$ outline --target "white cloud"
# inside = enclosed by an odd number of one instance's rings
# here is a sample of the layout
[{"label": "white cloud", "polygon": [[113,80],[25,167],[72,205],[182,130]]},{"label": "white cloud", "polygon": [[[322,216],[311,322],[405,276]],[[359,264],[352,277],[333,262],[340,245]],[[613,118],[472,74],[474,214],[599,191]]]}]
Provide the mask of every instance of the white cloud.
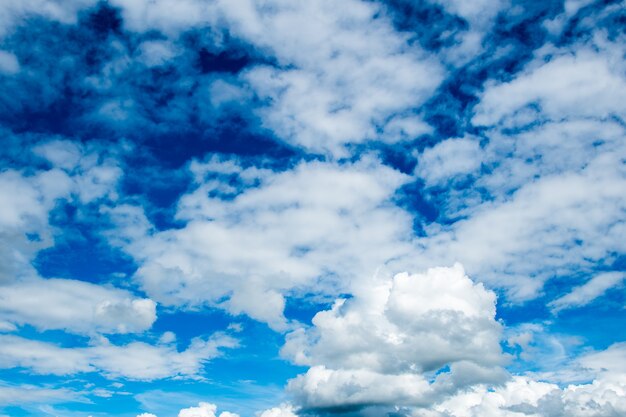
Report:
[{"label": "white cloud", "polygon": [[283,404],[278,407],[274,407],[270,409],[265,410],[259,414],[259,417],[298,417],[295,412],[295,408],[290,404]]},{"label": "white cloud", "polygon": [[0,382],[0,406],[21,406],[25,404],[51,404],[67,402],[89,402],[82,394],[63,388],[55,388],[26,384],[18,385],[8,384]]},{"label": "white cloud", "polygon": [[444,48],[439,52],[446,61],[458,66],[463,65],[483,52],[483,39],[492,27],[496,16],[503,10],[510,6],[509,1],[505,0],[480,0],[468,2],[461,0],[432,0],[432,3],[438,4],[442,6],[446,12],[463,18],[468,24],[468,29],[455,34],[457,38],[457,42],[450,47]]},{"label": "white cloud", "polygon": [[420,116],[405,115],[406,122],[386,127],[389,117],[418,108],[434,90],[442,78],[442,71],[438,62],[415,46],[409,46],[404,35],[395,32],[389,20],[380,16],[379,5],[357,1],[342,2],[339,8],[335,2],[327,1],[295,4],[276,0],[269,9],[250,2],[247,8],[229,7],[223,12],[244,38],[272,51],[283,66],[294,66],[290,70],[262,67],[251,69],[244,76],[262,98],[269,99],[271,104],[259,111],[266,125],[287,141],[316,152],[346,155],[344,144],[374,140],[392,142],[413,137],[418,133],[424,133],[427,128],[422,124],[419,130],[398,131],[398,127],[413,120],[420,124]]},{"label": "white cloud", "polygon": [[148,330],[156,319],[156,304],[150,299],[137,298],[127,291],[104,287],[82,281],[63,279],[34,279],[0,286],[0,319],[19,325],[29,324],[41,330],[60,329],[75,333],[90,334],[95,332],[110,333],[130,333]]},{"label": "white cloud", "polygon": [[[380,404],[416,405],[435,401],[442,394],[481,382],[500,380],[506,373],[499,367],[504,361],[500,348],[501,325],[495,320],[495,295],[480,284],[475,284],[466,276],[460,264],[451,268],[434,268],[421,275],[398,274],[391,280],[381,279],[362,286],[352,299],[337,301],[331,310],[320,312],[313,319],[313,327],[299,329],[289,334],[280,353],[297,364],[312,366],[307,373],[289,382],[289,388],[305,407],[324,408],[346,405],[361,406]],[[449,366],[449,370],[440,372],[431,385],[428,378],[445,366]]]},{"label": "white cloud", "polygon": [[149,40],[141,43],[138,48],[139,53],[138,56],[138,60],[149,67],[154,67],[162,65],[166,63],[178,55],[180,52],[172,42],[159,40]]},{"label": "white cloud", "polygon": [[608,154],[600,156],[588,164],[582,172],[544,177],[522,187],[506,201],[501,203],[487,203],[472,209],[473,216],[455,223],[450,230],[438,230],[433,225],[427,232],[431,235],[421,241],[427,250],[419,256],[423,263],[447,264],[457,260],[464,263],[469,272],[478,276],[491,285],[507,288],[511,300],[523,300],[535,297],[540,291],[544,282],[556,274],[563,275],[584,271],[588,272],[597,264],[626,249],[621,237],[626,227],[622,214],[626,207],[626,198],[622,191],[626,186],[626,181],[619,155]]},{"label": "white cloud", "polygon": [[74,23],[80,10],[95,3],[94,0],[24,0],[17,2],[0,2],[0,37],[4,36],[27,17],[33,15],[39,15],[51,20],[67,23]]},{"label": "white cloud", "polygon": [[[623,218],[626,199],[620,190],[626,188],[626,173],[622,161],[626,157],[625,130],[622,123],[611,117],[626,114],[625,99],[626,83],[620,46],[595,35],[587,44],[558,49],[550,46],[541,49],[523,71],[510,81],[487,86],[476,109],[473,123],[486,126],[482,145],[467,163],[481,164],[481,174],[469,188],[448,190],[437,196],[441,217],[456,221],[449,225],[431,224],[425,227],[425,237],[418,240],[417,245],[423,249],[413,260],[418,268],[462,262],[471,275],[492,286],[506,289],[508,300],[515,302],[531,299],[542,293],[544,283],[553,277],[596,275],[598,266],[605,271],[626,248],[621,236],[626,228]],[[431,171],[436,175],[446,167],[445,158],[429,165],[424,157],[427,169],[416,171],[427,180]],[[430,151],[438,156],[438,149],[423,152],[426,157]]]},{"label": "white cloud", "polygon": [[12,53],[4,50],[0,50],[0,73],[6,75],[10,75],[15,74],[20,71],[20,67],[19,62],[16,56]]},{"label": "white cloud", "polygon": [[69,197],[72,185],[71,178],[64,172],[57,169],[42,171],[30,176],[26,176],[16,170],[6,170],[0,174],[0,199],[1,203],[0,218],[0,283],[12,281],[16,279],[36,276],[36,272],[30,263],[38,251],[52,244],[52,235],[48,222],[48,213],[55,205],[58,199]]},{"label": "white cloud", "polygon": [[415,409],[412,414],[415,417],[520,417],[524,416],[559,417],[563,416],[580,417],[610,417],[623,415],[626,410],[626,366],[626,343],[616,343],[604,351],[589,353],[566,364],[580,376],[588,378],[589,382],[559,386],[554,383],[539,380],[531,375],[521,375],[513,377],[505,384],[499,386],[479,385],[445,399],[429,409]]},{"label": "white cloud", "polygon": [[570,292],[549,303],[551,310],[556,313],[562,310],[569,309],[585,305],[604,294],[608,290],[617,286],[623,282],[626,276],[623,272],[609,272],[597,275],[584,284],[575,288]]},{"label": "white cloud", "polygon": [[529,105],[536,105],[541,111],[535,118],[558,121],[565,117],[592,117],[607,118],[613,115],[622,115],[626,113],[626,82],[621,73],[621,63],[614,60],[610,54],[594,52],[581,48],[573,52],[561,52],[547,62],[541,57],[531,63],[525,71],[511,82],[489,86],[482,95],[480,103],[476,108],[473,123],[477,125],[493,125],[500,122],[513,126],[523,125],[529,122],[525,116]]},{"label": "white cloud", "polygon": [[84,347],[66,348],[50,343],[26,339],[18,336],[8,335],[0,335],[0,367],[7,369],[16,367],[25,368],[36,374],[69,375],[87,372],[99,372],[110,378],[122,377],[127,379],[148,381],[172,377],[201,378],[202,367],[205,362],[220,355],[223,348],[231,348],[237,346],[237,341],[228,335],[217,333],[207,340],[195,338],[186,350],[178,352],[172,345],[159,345],[155,346],[142,342],[134,342],[124,345],[113,345],[103,338],[94,340],[92,346]]},{"label": "white cloud", "polygon": [[75,280],[41,278],[31,264],[38,251],[53,245],[57,230],[50,226],[48,219],[50,213],[61,200],[72,201],[76,196],[80,202],[85,203],[101,198],[114,196],[121,170],[114,159],[103,155],[97,148],[84,148],[69,141],[53,140],[39,145],[32,149],[34,154],[50,162],[52,168],[31,173],[8,170],[0,173],[0,225],[2,229],[0,233],[0,301],[0,320],[8,324],[19,325],[30,324],[41,330],[60,329],[85,334],[97,332],[114,333],[126,333],[147,330],[156,319],[155,302],[135,297],[130,292]]},{"label": "white cloud", "polygon": [[295,396],[299,403],[306,407],[322,409],[340,407],[362,407],[381,404],[398,405],[410,405],[424,403],[428,397],[433,397],[433,391],[428,382],[422,375],[409,373],[388,375],[365,369],[328,369],[322,366],[316,366],[309,369],[306,374],[297,377],[289,382],[288,388]]},{"label": "white cloud", "polygon": [[468,175],[473,173],[480,168],[482,154],[479,143],[476,139],[468,138],[459,138],[457,139],[449,139],[439,143],[433,147],[425,149],[418,157],[418,165],[416,169],[416,173],[425,180],[427,185],[445,184],[445,182],[457,176]]},{"label": "white cloud", "polygon": [[[180,410],[178,417],[217,417],[216,410],[217,412],[217,405],[204,402],[200,402],[198,407],[192,407]],[[238,415],[230,412],[225,411],[220,413],[218,417],[239,417]]]},{"label": "white cloud", "polygon": [[[339,285],[345,286],[349,281],[374,274],[376,269],[403,253],[410,252],[411,216],[390,202],[393,192],[409,178],[371,159],[365,159],[357,163],[342,165],[318,162],[302,163],[290,171],[279,173],[239,169],[241,180],[245,183],[259,181],[259,186],[244,189],[233,199],[220,199],[219,194],[224,192],[218,181],[208,178],[199,183],[197,189],[181,197],[176,217],[187,222],[184,228],[156,233],[151,233],[143,215],[129,208],[113,209],[111,214],[120,227],[111,234],[114,242],[123,246],[140,264],[135,278],[150,297],[164,305],[189,306],[208,304],[221,307],[234,314],[244,313],[280,329],[285,329],[283,311],[285,294],[295,289],[304,289],[315,286],[317,292],[336,292]],[[203,170],[195,165],[196,172],[200,174]],[[217,197],[209,197],[211,192],[217,192]]]},{"label": "white cloud", "polygon": [[416,417],[521,417],[525,416],[558,417],[562,416],[575,417],[610,417],[623,415],[626,410],[626,385],[623,380],[617,381],[597,380],[588,384],[570,385],[563,389],[554,384],[535,381],[527,377],[515,377],[503,387],[489,390],[485,387],[477,387],[468,392],[457,395],[434,407],[434,411],[416,410],[412,415]]},{"label": "white cloud", "polygon": [[73,192],[82,203],[89,203],[101,198],[108,198],[113,200],[117,199],[116,186],[122,175],[122,171],[117,160],[110,156],[97,147],[93,149],[83,147],[73,142],[66,140],[53,140],[33,147],[33,153],[50,162],[55,169],[63,169],[70,175],[73,181]]},{"label": "white cloud", "polygon": [[373,139],[391,142],[414,137],[429,130],[419,116],[412,114],[431,94],[442,79],[442,67],[436,59],[428,56],[417,46],[408,44],[408,36],[398,33],[377,3],[348,0],[339,4],[329,0],[295,3],[283,0],[259,1],[250,0],[205,2],[196,0],[174,1],[169,0],[147,1],[114,0],[122,8],[125,23],[130,29],[140,31],[158,28],[173,38],[193,27],[226,28],[229,34],[253,45],[267,55],[275,57],[282,68],[271,66],[257,66],[244,72],[239,81],[249,86],[268,105],[257,110],[266,126],[287,142],[313,151],[335,155],[348,155],[344,145]]},{"label": "white cloud", "polygon": [[149,413],[144,413],[137,415],[137,417],[157,417],[156,415]]}]

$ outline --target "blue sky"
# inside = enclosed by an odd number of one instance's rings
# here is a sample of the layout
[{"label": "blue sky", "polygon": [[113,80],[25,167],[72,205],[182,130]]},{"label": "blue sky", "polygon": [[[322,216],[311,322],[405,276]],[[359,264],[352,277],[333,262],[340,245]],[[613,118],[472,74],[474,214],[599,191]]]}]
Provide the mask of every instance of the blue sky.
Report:
[{"label": "blue sky", "polygon": [[190,0],[26,0],[0,3],[0,338],[0,416],[241,417],[389,416],[422,417],[610,417],[626,414],[626,162],[626,9],[621,1],[394,0],[384,1]]}]

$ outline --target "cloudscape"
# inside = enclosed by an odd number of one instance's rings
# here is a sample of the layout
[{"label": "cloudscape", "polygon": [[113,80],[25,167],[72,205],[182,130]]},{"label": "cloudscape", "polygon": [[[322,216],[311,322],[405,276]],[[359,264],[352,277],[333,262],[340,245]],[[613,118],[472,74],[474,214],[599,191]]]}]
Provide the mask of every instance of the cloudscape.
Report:
[{"label": "cloudscape", "polygon": [[0,0],[0,417],[621,417],[626,411],[626,2],[610,0],[308,0]]}]

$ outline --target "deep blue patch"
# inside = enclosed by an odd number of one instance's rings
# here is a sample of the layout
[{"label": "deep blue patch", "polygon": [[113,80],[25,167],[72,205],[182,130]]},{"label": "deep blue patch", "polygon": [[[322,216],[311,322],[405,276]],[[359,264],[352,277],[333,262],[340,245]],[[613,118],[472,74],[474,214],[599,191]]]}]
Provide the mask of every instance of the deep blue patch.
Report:
[{"label": "deep blue patch", "polygon": [[135,271],[136,266],[132,259],[119,250],[108,245],[100,233],[109,225],[100,222],[97,212],[77,212],[77,207],[67,202],[51,212],[50,219],[50,224],[63,230],[63,236],[57,238],[53,247],[40,251],[32,263],[43,277],[57,277],[75,279],[96,283],[109,282],[115,280],[117,276],[129,276]]},{"label": "deep blue patch", "polygon": [[230,51],[221,51],[217,53],[213,53],[206,48],[202,48],[198,53],[197,65],[198,65],[202,73],[216,72],[237,73],[250,64],[252,61],[249,57],[242,55],[237,55]]},{"label": "deep blue patch", "polygon": [[96,33],[103,35],[107,35],[110,33],[119,33],[121,29],[123,22],[119,9],[111,6],[107,1],[101,1],[97,5],[94,10],[88,13],[86,20],[87,25]]},{"label": "deep blue patch", "polygon": [[425,49],[431,51],[437,51],[445,47],[451,46],[458,42],[456,36],[458,33],[466,31],[469,27],[468,23],[460,17],[452,15],[446,12],[442,6],[435,4],[424,2],[419,2],[408,0],[387,0],[383,2],[392,18],[393,24],[398,30],[411,33],[413,36],[413,41],[418,43]]}]

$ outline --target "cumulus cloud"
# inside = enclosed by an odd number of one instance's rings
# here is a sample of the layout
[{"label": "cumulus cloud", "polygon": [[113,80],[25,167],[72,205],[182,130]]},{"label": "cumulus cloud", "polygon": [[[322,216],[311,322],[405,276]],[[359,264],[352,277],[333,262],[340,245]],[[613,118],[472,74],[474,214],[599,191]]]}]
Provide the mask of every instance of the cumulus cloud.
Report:
[{"label": "cumulus cloud", "polygon": [[399,274],[390,280],[381,280],[363,286],[354,298],[337,301],[331,310],[319,312],[313,319],[313,327],[297,329],[289,334],[280,353],[297,364],[312,366],[307,373],[289,382],[289,388],[304,407],[325,408],[345,406],[398,405],[425,404],[443,394],[465,386],[487,381],[496,381],[504,377],[505,373],[500,367],[504,360],[500,348],[501,326],[495,319],[495,294],[472,282],[465,274],[462,267],[458,264],[451,268],[433,268],[422,274]]},{"label": "cumulus cloud", "polygon": [[466,393],[457,395],[434,407],[434,410],[415,410],[412,415],[418,417],[514,417],[532,415],[547,417],[556,417],[565,415],[575,417],[609,417],[622,415],[626,410],[626,385],[623,381],[612,381],[598,380],[588,384],[572,385],[562,388],[554,384],[532,380],[531,378],[521,376],[514,378],[502,387],[490,391],[485,387],[477,387]]},{"label": "cumulus cloud", "polygon": [[278,407],[274,407],[270,409],[265,410],[260,413],[259,417],[297,417],[294,407],[290,404],[283,404]]},{"label": "cumulus cloud", "polygon": [[[190,306],[207,304],[224,308],[234,314],[244,313],[255,319],[267,322],[276,328],[284,328],[284,294],[294,289],[316,285],[317,290],[333,292],[355,277],[372,275],[377,268],[410,249],[411,225],[410,215],[390,202],[394,191],[409,178],[371,158],[344,165],[318,162],[302,163],[290,171],[276,173],[219,164],[217,169],[210,164],[206,172],[197,165],[194,169],[199,173],[205,172],[196,189],[182,197],[178,205],[177,217],[187,223],[182,229],[151,233],[142,212],[128,208],[113,209],[110,214],[119,227],[112,235],[114,241],[123,246],[141,265],[134,277],[151,298],[166,305]],[[215,178],[214,170],[235,169],[242,187],[223,187]]]},{"label": "cumulus cloud", "polygon": [[151,299],[137,298],[128,291],[104,287],[82,281],[63,279],[34,279],[0,286],[0,319],[19,325],[29,324],[41,330],[60,329],[76,333],[88,334],[96,332],[107,333],[126,333],[139,332],[150,328],[156,318],[156,305]]},{"label": "cumulus cloud", "polygon": [[110,378],[122,377],[126,379],[148,381],[172,377],[200,378],[204,362],[220,355],[223,348],[234,348],[238,342],[228,335],[217,333],[208,339],[194,338],[185,351],[177,351],[176,347],[171,345],[152,345],[142,342],[134,342],[124,345],[114,345],[103,338],[95,339],[92,346],[65,348],[52,343],[33,340],[11,335],[0,335],[0,350],[1,354],[0,365],[3,369],[24,368],[35,374],[52,375],[71,375],[88,372],[99,372]]},{"label": "cumulus cloud", "polygon": [[[210,403],[204,402],[200,402],[197,407],[192,407],[181,409],[178,414],[178,417],[238,417],[240,415],[226,411],[217,414],[217,405]],[[142,413],[136,417],[157,417],[156,415],[149,413]]]},{"label": "cumulus cloud", "polygon": [[[217,406],[214,404],[204,402],[200,402],[198,407],[192,407],[180,410],[178,417],[217,417]],[[227,411],[219,413],[219,417],[239,417],[238,415]]]}]

